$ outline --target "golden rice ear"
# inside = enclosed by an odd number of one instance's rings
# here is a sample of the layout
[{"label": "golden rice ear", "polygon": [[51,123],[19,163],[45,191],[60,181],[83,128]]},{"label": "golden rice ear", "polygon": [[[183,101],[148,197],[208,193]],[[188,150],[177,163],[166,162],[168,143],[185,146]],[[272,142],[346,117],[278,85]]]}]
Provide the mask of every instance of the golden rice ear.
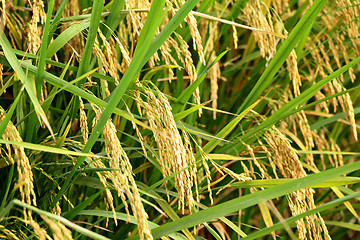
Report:
[{"label": "golden rice ear", "polygon": [[[218,62],[212,66],[209,70],[208,75],[210,78],[211,92],[210,96],[212,103],[212,107],[213,109],[217,109],[218,89],[218,81],[221,77],[220,66],[219,62]],[[218,38],[217,37],[219,33],[218,22],[210,22],[208,25],[208,29],[209,29],[208,33],[209,35],[208,39],[206,43],[205,50],[208,60],[209,58],[211,63],[212,62],[217,58],[216,53],[213,49],[215,48],[215,44],[214,40]],[[216,111],[213,111],[213,119],[216,119]]]},{"label": "golden rice ear", "polygon": [[[359,3],[358,1],[342,0],[336,0],[337,6],[341,9],[342,15],[344,19],[344,23],[347,24],[346,33],[350,40],[352,44],[352,46],[356,53],[356,55],[360,55],[359,47],[360,43],[359,34],[359,27],[356,21],[354,21],[359,15],[360,10],[357,4]],[[352,82],[356,79],[352,79],[351,73],[350,75]],[[357,66],[360,67],[360,65]]]},{"label": "golden rice ear", "polygon": [[277,13],[280,14],[285,15],[283,14],[286,9],[289,14],[290,10],[289,5],[290,1],[284,0],[273,0],[271,3]]},{"label": "golden rice ear", "polygon": [[[324,78],[329,74],[334,71],[332,68],[330,59],[328,55],[322,42],[318,40],[319,41],[314,42],[309,46],[312,58],[318,63],[318,72],[321,77]],[[357,130],[356,126],[354,110],[352,101],[349,93],[347,93],[332,99],[330,101],[334,109],[335,113],[339,104],[343,110],[346,114],[346,116],[350,123],[352,136],[357,142]],[[330,39],[329,45],[334,56],[335,61],[338,67],[342,67],[339,58],[339,52],[343,56],[345,63],[349,63],[348,49],[343,43],[342,39],[344,38],[344,35],[336,35],[334,38],[335,42]],[[332,95],[346,90],[341,84],[340,79],[335,79],[324,86],[323,90],[326,95]],[[322,99],[326,96],[320,91],[315,95],[316,100]],[[325,102],[318,106],[322,107],[328,113],[330,112]],[[349,77],[354,79],[353,72],[353,68],[351,71],[349,68]],[[345,79],[342,73],[340,77],[341,82]],[[314,78],[315,76],[310,77]]]},{"label": "golden rice ear", "polygon": [[[71,55],[74,54],[78,61],[81,57],[84,50],[85,42],[84,44],[84,39],[81,33],[79,33],[69,40],[68,43],[64,45],[64,53],[65,57],[64,60],[65,62],[69,60]],[[62,16],[63,17],[77,16],[81,14],[80,6],[78,0],[69,0],[67,4],[65,6]],[[64,27],[65,27],[69,26],[65,22]]]},{"label": "golden rice ear", "polygon": [[170,176],[172,174],[181,171],[180,173],[176,174],[174,178],[179,197],[179,208],[184,212],[185,204],[191,209],[195,205],[192,190],[194,183],[193,174],[196,170],[190,168],[196,168],[197,165],[189,166],[189,163],[195,160],[188,159],[191,154],[181,138],[180,134],[171,111],[171,107],[169,101],[162,92],[156,90],[157,96],[149,89],[144,88],[146,102],[139,96],[134,96],[136,102],[144,108],[147,117],[149,121],[150,127],[153,131],[154,137],[158,148],[159,156],[158,161],[164,177]]},{"label": "golden rice ear", "polygon": [[[269,150],[272,152],[275,165],[278,171],[286,178],[300,178],[307,175],[300,162],[297,151],[291,147],[289,140],[274,127],[272,127],[269,131],[265,133],[264,138],[268,145]],[[302,220],[296,221],[300,239],[308,239],[308,237],[312,239],[322,239],[322,236],[328,236],[328,232],[326,227],[323,223],[323,221],[320,215],[311,215]],[[310,188],[306,188],[292,193],[288,196],[289,208],[294,216],[307,211],[316,207],[314,201],[314,190]]]},{"label": "golden rice ear", "polygon": [[[3,66],[4,65],[0,64],[0,85],[2,89],[4,87],[3,80]],[[6,93],[6,89],[5,88],[3,93]]]},{"label": "golden rice ear", "polygon": [[[140,195],[134,178],[130,161],[128,158],[126,153],[123,149],[117,136],[117,131],[110,118],[106,124],[103,130],[105,141],[105,151],[109,161],[109,168],[122,170],[118,171],[106,172],[105,177],[98,175],[104,186],[107,185],[107,180],[111,180],[118,195],[124,204],[128,219],[130,222],[130,214],[126,200],[129,199],[134,216],[138,223],[138,226],[140,238],[153,239],[147,221],[148,216],[141,201]],[[116,224],[116,214],[111,193],[107,190],[106,194],[107,198],[107,207],[111,207]],[[99,119],[103,111],[92,103],[92,107],[96,115],[94,123]],[[94,162],[95,165],[104,166],[102,162]]]},{"label": "golden rice ear", "polygon": [[297,56],[295,50],[292,50],[288,58],[286,60],[287,68],[289,75],[289,76],[292,81],[293,85],[293,89],[295,97],[296,97],[300,95],[300,88],[302,85],[301,78],[298,69],[297,60]]},{"label": "golden rice ear", "polygon": [[[211,93],[210,95],[212,103],[212,107],[213,109],[217,109],[218,90],[218,82],[221,76],[220,65],[219,61],[218,63],[217,61],[209,70],[209,74],[211,86]],[[210,58],[212,63],[217,57],[214,51],[213,50]],[[216,117],[216,111],[213,111],[213,118],[215,121]]]},{"label": "golden rice ear", "polygon": [[86,144],[88,139],[89,133],[87,121],[87,116],[85,112],[85,109],[84,104],[81,98],[82,97],[79,97],[80,107],[79,112],[80,110],[80,128],[82,135],[84,143]]},{"label": "golden rice ear", "polygon": [[133,176],[132,167],[130,161],[127,156],[126,152],[122,148],[120,142],[117,136],[117,132],[115,126],[109,119],[105,126],[104,131],[106,153],[110,159],[109,164],[110,167],[116,169],[120,169],[123,171],[117,171],[113,173],[114,177],[113,182],[116,190],[121,197],[125,191],[126,197],[130,200],[130,204],[133,211],[134,216],[138,223],[139,234],[141,238],[146,237],[146,239],[153,239],[148,224],[147,220],[148,216],[141,201],[140,195],[136,184]]},{"label": "golden rice ear", "polygon": [[0,26],[1,30],[0,31],[4,31],[6,24],[6,17],[7,7],[6,2],[5,0],[1,0],[0,3],[1,4],[0,9]]},{"label": "golden rice ear", "polygon": [[[261,0],[249,0],[245,6],[243,10],[244,14],[245,15],[250,26],[256,28],[261,29],[267,32],[274,32],[272,17],[270,11],[266,5],[267,4],[262,4]],[[260,49],[260,53],[262,57],[266,57],[268,61],[273,57],[276,51],[277,40],[274,35],[270,34],[266,34],[258,32],[254,32],[254,37],[257,42]]]},{"label": "golden rice ear", "polygon": [[32,219],[30,219],[32,220],[24,221],[25,223],[30,225],[32,227],[35,234],[38,239],[41,240],[51,239],[52,238],[48,235],[46,230],[40,227],[40,225]]},{"label": "golden rice ear", "polygon": [[43,220],[48,224],[53,234],[53,239],[62,240],[73,240],[71,231],[64,226],[61,222],[52,220],[43,215],[40,215]]},{"label": "golden rice ear", "polygon": [[32,17],[29,24],[28,28],[27,41],[29,52],[33,54],[37,54],[36,53],[40,47],[41,43],[42,29],[42,27],[38,27],[38,23],[44,24],[45,23],[46,15],[44,9],[44,4],[42,0],[31,0],[29,1],[28,1],[32,10]]},{"label": "golden rice ear", "polygon": [[117,57],[117,52],[115,46],[115,42],[113,38],[109,38],[109,42],[100,30],[98,30],[98,35],[100,38],[104,47],[104,50],[97,54],[102,62],[103,63],[103,67],[106,73],[107,73],[115,79],[115,85],[119,85],[119,76],[117,70],[120,68]]},{"label": "golden rice ear", "polygon": [[192,36],[193,44],[194,49],[197,50],[199,57],[200,61],[205,65],[206,64],[204,56],[202,41],[197,25],[197,22],[195,18],[191,12],[190,12],[185,19],[185,20],[189,27],[191,36]]},{"label": "golden rice ear", "polygon": [[[110,207],[111,208],[114,218],[115,225],[117,225],[116,211],[114,205],[114,200],[111,192],[109,189],[110,183],[109,185],[108,181],[113,181],[115,177],[114,178],[113,173],[108,171],[103,171],[105,172],[97,172],[97,174],[103,186],[107,188],[105,191],[105,199],[104,197],[105,204],[105,208],[107,211]],[[92,103],[90,103],[92,108],[95,113],[95,116],[93,120],[92,127],[93,128],[94,128],[100,118],[101,114],[101,109]],[[99,168],[106,168],[106,165],[100,160],[102,159],[92,159],[91,166]],[[126,212],[129,218],[129,216],[128,205],[125,198],[125,196],[122,191],[121,194],[121,199],[123,200]],[[108,225],[108,218],[107,221],[106,225]]]},{"label": "golden rice ear", "polygon": [[[26,203],[30,205],[37,206],[35,191],[34,190],[34,181],[32,169],[30,162],[27,156],[23,147],[18,145],[9,146],[9,144],[5,144],[8,151],[9,163],[12,164],[16,163],[17,167],[18,176],[18,180],[15,185],[14,189],[19,189],[21,196],[21,200]],[[10,120],[2,136],[3,140],[9,140],[17,142],[23,142],[23,141],[18,131]],[[24,207],[24,219],[27,220],[27,217],[31,218],[31,211],[26,211]],[[0,123],[2,122],[5,116],[4,110],[0,107]]]}]

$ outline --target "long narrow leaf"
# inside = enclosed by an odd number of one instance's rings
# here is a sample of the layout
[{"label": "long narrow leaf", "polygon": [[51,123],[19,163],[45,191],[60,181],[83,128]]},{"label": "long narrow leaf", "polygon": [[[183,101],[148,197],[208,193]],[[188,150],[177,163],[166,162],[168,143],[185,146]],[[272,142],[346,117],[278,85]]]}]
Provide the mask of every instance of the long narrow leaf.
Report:
[{"label": "long narrow leaf", "polygon": [[26,90],[30,98],[30,99],[34,106],[35,111],[38,116],[44,123],[50,132],[53,137],[54,137],[54,135],[52,129],[48,120],[42,108],[36,95],[35,88],[35,86],[30,82],[32,82],[27,76],[23,70],[20,66],[20,62],[19,61],[16,57],[14,52],[11,47],[11,46],[2,29],[0,29],[0,44],[4,53],[5,56],[9,63],[20,79]]},{"label": "long narrow leaf", "polygon": [[[319,173],[310,175],[302,178],[291,180],[290,182],[260,191],[235,199],[217,205],[182,218],[173,222],[168,223],[151,231],[154,238],[159,238],[182,229],[186,228],[224,216],[259,203],[265,201],[273,199],[298,190],[304,188],[310,187],[311,185],[318,184],[325,181],[360,169],[360,162],[357,162],[325,171]],[[137,237],[132,237],[127,240],[138,239]]]},{"label": "long narrow leaf", "polygon": [[291,52],[310,26],[311,26],[317,16],[327,1],[328,0],[316,0],[306,13],[301,19],[291,32],[274,56],[256,84],[241,105],[237,112],[239,113],[249,106],[253,102],[260,96],[263,92],[273,81],[275,75]]}]

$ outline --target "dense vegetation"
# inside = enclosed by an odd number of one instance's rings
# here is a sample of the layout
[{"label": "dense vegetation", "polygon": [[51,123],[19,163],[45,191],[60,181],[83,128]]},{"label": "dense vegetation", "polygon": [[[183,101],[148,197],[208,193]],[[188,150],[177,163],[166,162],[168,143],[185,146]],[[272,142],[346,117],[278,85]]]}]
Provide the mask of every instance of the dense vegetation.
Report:
[{"label": "dense vegetation", "polygon": [[187,0],[115,0],[111,1],[97,0],[1,0],[0,43],[0,152],[0,239],[160,239],[257,239],[360,239],[359,206],[360,171],[357,115],[360,111],[359,71],[360,67],[359,0]]}]

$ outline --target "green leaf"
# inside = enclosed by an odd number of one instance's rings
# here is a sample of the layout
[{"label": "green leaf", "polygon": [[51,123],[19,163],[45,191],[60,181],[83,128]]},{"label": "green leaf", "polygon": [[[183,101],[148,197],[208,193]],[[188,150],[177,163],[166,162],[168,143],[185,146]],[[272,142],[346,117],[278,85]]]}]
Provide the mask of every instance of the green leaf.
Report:
[{"label": "green leaf", "polygon": [[173,109],[173,113],[178,113],[184,104],[189,101],[189,100],[193,93],[200,84],[202,83],[211,67],[217,63],[228,51],[228,49],[220,54],[219,55],[211,64],[204,69],[204,70],[193,83],[182,92],[175,102],[172,107]]},{"label": "green leaf", "polygon": [[65,45],[74,37],[82,31],[90,26],[90,21],[88,20],[84,20],[79,23],[71,25],[56,38],[50,45],[47,49],[46,54],[46,58],[50,58],[59,50]]},{"label": "green leaf", "polygon": [[194,106],[186,110],[179,112],[175,114],[174,115],[174,120],[177,121],[181,120],[182,119],[201,108],[210,102],[211,101],[207,101],[207,102],[200,104]]},{"label": "green leaf", "polygon": [[29,149],[36,151],[40,151],[58,154],[67,155],[77,156],[90,157],[101,157],[90,153],[77,152],[63,149],[51,147],[43,145],[30,143],[26,142],[20,142],[8,140],[0,139],[0,144],[8,144],[13,145],[20,146],[24,148]]},{"label": "green leaf", "polygon": [[102,190],[94,194],[86,199],[75,207],[69,211],[65,213],[64,213],[63,217],[69,220],[71,220],[88,206],[94,200],[103,193],[105,189]]},{"label": "green leaf", "polygon": [[39,51],[39,56],[38,60],[37,71],[35,79],[37,96],[40,100],[42,81],[43,81],[45,62],[47,47],[48,47],[50,28],[50,21],[51,19],[54,6],[54,0],[50,0],[48,3],[48,9],[46,17],[46,21],[44,27],[44,28],[41,45]]},{"label": "green leaf", "polygon": [[[318,207],[309,210],[304,213],[294,216],[291,217],[287,219],[283,222],[280,222],[275,224],[271,227],[260,230],[248,235],[248,236],[242,239],[247,240],[259,239],[264,236],[274,231],[279,230],[283,228],[288,225],[293,224],[298,220],[305,218],[307,216],[321,212],[322,212],[328,209],[333,208],[344,203],[345,202],[355,198],[360,197],[360,192],[356,192],[348,195],[342,198],[334,200],[330,202],[328,202]],[[327,224],[327,221],[325,221],[325,224]]]},{"label": "green leaf", "polygon": [[54,139],[54,135],[52,129],[48,120],[38,100],[36,93],[36,89],[33,81],[30,79],[28,77],[20,66],[20,62],[19,61],[16,57],[14,52],[11,46],[2,29],[0,29],[0,44],[4,53],[5,56],[9,63],[20,79],[26,90],[34,107],[35,111],[37,115],[40,119],[39,120],[41,123],[41,119],[43,121],[46,126],[53,137]]},{"label": "green leaf", "polygon": [[4,114],[5,114],[5,116],[2,120],[0,124],[0,138],[2,138],[4,132],[7,126],[11,121],[11,119],[22,94],[22,93],[24,89],[24,85],[19,92],[13,103],[7,113],[6,114],[4,110],[0,105],[0,111],[1,115]]},{"label": "green leaf", "polygon": [[[260,188],[264,188],[271,187],[286,183],[291,181],[291,179],[265,179],[263,180],[252,180],[250,181],[233,183],[229,185],[230,187],[239,188],[249,188],[253,187]],[[352,184],[360,183],[360,178],[356,177],[340,177],[338,178],[331,179],[311,186],[309,187],[313,188],[327,188]],[[212,189],[215,190],[219,188],[217,188]]]},{"label": "green leaf", "polygon": [[[221,138],[225,138],[238,124],[250,110],[251,110],[263,99],[260,99],[254,103],[246,109],[238,116],[229,123],[217,134],[216,133],[216,137]],[[220,140],[218,139],[212,139],[203,147],[203,151],[207,153],[210,153],[220,142]]]},{"label": "green leaf", "polygon": [[283,64],[289,55],[296,45],[312,24],[323,7],[328,0],[316,0],[300,20],[283,43],[269,63],[263,74],[262,74],[260,78],[242,103],[237,112],[239,113],[249,106],[253,102],[254,102],[273,81],[275,75]]},{"label": "green leaf", "polygon": [[313,85],[298,96],[287,103],[277,111],[270,116],[255,127],[252,128],[246,133],[243,136],[239,137],[237,141],[234,141],[234,144],[229,144],[223,147],[222,151],[226,151],[230,149],[238,148],[242,145],[242,141],[249,143],[253,141],[256,137],[256,135],[267,129],[275,124],[281,120],[301,110],[295,108],[305,103],[311,98],[326,84],[355,65],[360,62],[360,56],[346,65],[342,67],[325,78]]},{"label": "green leaf", "polygon": [[79,68],[77,72],[77,77],[78,77],[82,75],[89,70],[90,63],[92,56],[93,48],[97,34],[98,29],[101,18],[102,11],[104,3],[104,0],[94,0],[93,2],[91,15],[89,31],[87,37],[84,50],[79,64]]},{"label": "green leaf", "polygon": [[[95,210],[84,210],[79,213],[79,215],[95,216],[98,217],[112,218],[114,217],[112,212],[111,211]],[[128,215],[123,213],[117,212],[116,213],[116,217],[119,221],[120,220],[127,222],[128,220]],[[181,235],[177,233],[173,234],[169,234],[170,237],[176,240],[182,240],[186,239]],[[148,221],[149,228],[152,229],[158,227],[159,225],[150,221]],[[130,223],[138,225],[137,224],[137,222],[134,216],[130,215]]]},{"label": "green leaf", "polygon": [[[313,174],[302,178],[292,180],[287,183],[282,184],[260,191],[227,201],[227,202],[218,204],[207,209],[198,212],[188,216],[183,217],[180,219],[163,225],[151,231],[154,238],[159,238],[175,232],[179,230],[184,229],[221,217],[257,204],[261,202],[266,201],[285,195],[303,188],[307,188],[313,185],[321,183],[340,176],[360,169],[360,162],[356,162],[333,169],[326,170],[320,173]],[[127,240],[138,239],[138,237],[132,237]]]}]

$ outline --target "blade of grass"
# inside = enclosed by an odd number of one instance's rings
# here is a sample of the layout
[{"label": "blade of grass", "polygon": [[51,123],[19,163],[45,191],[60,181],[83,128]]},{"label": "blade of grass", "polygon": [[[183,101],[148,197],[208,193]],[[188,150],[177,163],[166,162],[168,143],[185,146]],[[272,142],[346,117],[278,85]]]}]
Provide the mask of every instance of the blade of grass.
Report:
[{"label": "blade of grass", "polygon": [[35,76],[36,91],[38,99],[40,99],[41,92],[41,88],[45,69],[44,70],[45,64],[46,53],[47,49],[49,40],[50,26],[50,21],[51,19],[54,6],[54,0],[50,0],[48,3],[48,8],[43,33],[42,40],[39,51],[39,56],[38,60],[36,78]]},{"label": "blade of grass", "polygon": [[295,107],[300,106],[305,103],[317,93],[322,87],[333,79],[346,71],[355,65],[360,62],[360,56],[346,65],[335,71],[325,78],[313,85],[302,93],[297,97],[291,100],[287,103],[281,108],[270,116],[260,124],[252,128],[246,133],[235,141],[234,140],[234,144],[229,144],[221,149],[222,152],[227,151],[233,149],[231,152],[235,152],[233,150],[241,148],[242,144],[241,142],[244,141],[249,143],[253,141],[256,137],[256,135],[260,133],[278,122],[283,119],[298,111]]},{"label": "blade of grass", "polygon": [[[12,184],[14,172],[15,164],[12,164],[9,171],[8,176],[6,183],[3,182],[2,191],[4,191],[4,193],[2,201],[0,207],[0,209],[4,209],[4,208],[6,204],[7,198],[10,191],[10,188]],[[0,213],[2,212],[1,210]]]},{"label": "blade of grass", "polygon": [[104,188],[91,196],[84,201],[79,204],[75,207],[69,211],[65,213],[64,213],[63,217],[69,220],[71,220],[88,206],[94,200],[101,194],[105,191],[105,188]]},{"label": "blade of grass", "polygon": [[[230,187],[239,188],[249,188],[253,187],[258,188],[264,188],[276,186],[280,184],[283,184],[288,182],[292,180],[290,179],[267,179],[265,180],[252,180],[250,181],[233,183],[229,185]],[[360,178],[356,177],[338,177],[340,178],[336,178],[325,181],[321,183],[310,186],[312,188],[330,188],[330,187],[346,185],[360,183]],[[222,188],[220,187],[216,188],[212,189],[215,190]]]},{"label": "blade of grass", "polygon": [[[180,219],[163,225],[160,227],[152,230],[153,238],[159,238],[175,232],[179,230],[188,228],[196,225],[205,222],[224,216],[259,203],[265,201],[270,200],[285,195],[303,188],[306,188],[311,186],[340,176],[360,169],[360,162],[356,162],[333,169],[326,170],[320,173],[314,174],[301,178],[292,180],[287,183],[283,184],[257,192],[219,204]],[[134,237],[129,238],[127,240],[138,239],[138,235]]]},{"label": "blade of grass", "polygon": [[[229,227],[236,232],[239,236],[243,237],[247,236],[242,230],[231,221],[229,220],[225,217],[220,217],[219,219],[223,222]],[[197,202],[196,204],[202,209],[206,209],[208,208],[207,206]],[[199,212],[195,209],[192,211],[197,212]]]},{"label": "blade of grass", "polygon": [[88,20],[84,20],[79,23],[71,25],[56,38],[50,45],[47,49],[46,54],[46,58],[50,58],[59,50],[65,45],[74,37],[85,29],[89,27],[90,25],[90,21]]},{"label": "blade of grass", "polygon": [[242,239],[247,240],[259,239],[264,236],[274,231],[279,230],[284,228],[286,222],[286,225],[294,224],[296,221],[306,217],[307,216],[325,211],[326,210],[335,207],[344,203],[345,202],[355,198],[360,197],[360,192],[356,192],[345,196],[345,197],[328,202],[320,206],[313,209],[309,210],[306,212],[286,219],[285,222],[280,222],[275,224],[271,227],[260,230],[248,235],[248,236]]},{"label": "blade of grass", "polygon": [[76,77],[78,77],[84,74],[84,73],[88,72],[92,56],[93,48],[97,34],[98,29],[101,18],[101,15],[104,4],[104,0],[94,0],[93,2],[89,30],[86,41],[84,50],[80,61],[79,66]]},{"label": "blade of grass", "polygon": [[194,106],[184,111],[179,112],[175,114],[174,115],[174,120],[177,121],[181,120],[182,119],[201,108],[210,102],[211,101],[207,101],[207,102],[200,104]]},{"label": "blade of grass", "polygon": [[[2,136],[7,126],[11,120],[12,117],[17,105],[19,101],[21,96],[24,89],[24,86],[23,86],[20,91],[19,93],[12,104],[10,108],[3,119],[2,120],[0,124],[0,138],[2,138]],[[4,109],[0,106],[0,113],[5,114],[5,113]]]},{"label": "blade of grass", "polygon": [[76,156],[91,157],[101,157],[90,153],[77,152],[63,149],[51,147],[43,145],[30,143],[26,142],[20,142],[8,140],[0,139],[0,144],[8,144],[13,145],[20,146],[24,148],[33,150],[59,154]]},{"label": "blade of grass", "polygon": [[[84,210],[80,212],[79,215],[84,215],[95,216],[99,217],[112,218],[114,217],[112,212],[111,211],[95,210]],[[123,221],[127,222],[128,220],[128,215],[120,212],[116,212],[116,218]],[[170,237],[176,240],[184,240],[184,237],[181,235],[177,233],[173,234],[169,234]],[[149,227],[151,229],[158,227],[159,225],[150,221],[148,221]],[[135,224],[137,224],[137,222],[134,216],[130,215],[130,223]]]},{"label": "blade of grass", "polygon": [[316,0],[313,4],[304,15],[297,24],[294,28],[276,53],[266,69],[254,86],[249,94],[246,98],[242,103],[237,112],[238,113],[242,112],[246,108],[260,96],[263,92],[273,81],[275,75],[283,64],[289,55],[296,45],[300,40],[307,30],[312,24],[323,7],[328,0]]},{"label": "blade of grass", "polygon": [[112,6],[110,13],[101,29],[104,35],[107,39],[111,36],[111,32],[115,30],[115,29],[119,24],[122,19],[122,18],[120,15],[120,14],[124,7],[125,0],[114,0]]},{"label": "blade of grass", "polygon": [[54,18],[52,22],[51,23],[50,28],[49,39],[52,39],[53,35],[56,30],[61,18],[63,12],[68,1],[69,0],[62,0],[60,6],[58,8]]},{"label": "blade of grass", "polygon": [[[244,117],[247,113],[255,107],[262,99],[260,99],[251,105],[240,114],[223,128],[217,135],[216,133],[216,137],[221,138],[225,138],[237,125]],[[210,153],[220,142],[220,140],[216,139],[212,139],[203,147],[203,151],[207,153]]]},{"label": "blade of grass", "polygon": [[[43,30],[42,40],[39,51],[39,56],[37,60],[37,71],[35,77],[36,95],[39,100],[40,100],[41,94],[41,89],[43,85],[43,79],[45,68],[45,60],[46,56],[45,56],[48,45],[49,40],[50,26],[50,21],[52,16],[52,12],[54,7],[54,0],[50,0],[48,4],[48,9],[46,17],[46,21]],[[38,128],[37,120],[35,114],[31,114],[29,118],[28,124],[35,127],[30,127],[26,129],[26,140],[30,142],[33,138],[34,133]]]},{"label": "blade of grass", "polygon": [[52,129],[48,120],[37,98],[35,90],[35,86],[33,86],[21,67],[19,62],[15,55],[14,51],[13,51],[11,46],[2,29],[0,29],[0,44],[4,53],[5,56],[9,63],[20,79],[26,90],[34,107],[35,111],[37,115],[40,119],[38,120],[41,121],[42,120],[48,129],[54,139],[54,135]]},{"label": "blade of grass", "polygon": [[355,231],[360,232],[360,225],[358,224],[344,222],[336,221],[325,221],[325,224],[328,225],[336,226],[344,228]]},{"label": "blade of grass", "polygon": [[9,203],[9,206],[18,205],[19,206],[30,210],[34,212],[56,220],[60,222],[66,226],[69,227],[82,234],[93,239],[100,240],[110,240],[110,239],[99,234],[91,231],[76,224],[70,221],[65,218],[48,212],[22,202],[16,199],[15,199],[11,201],[11,205]]}]

